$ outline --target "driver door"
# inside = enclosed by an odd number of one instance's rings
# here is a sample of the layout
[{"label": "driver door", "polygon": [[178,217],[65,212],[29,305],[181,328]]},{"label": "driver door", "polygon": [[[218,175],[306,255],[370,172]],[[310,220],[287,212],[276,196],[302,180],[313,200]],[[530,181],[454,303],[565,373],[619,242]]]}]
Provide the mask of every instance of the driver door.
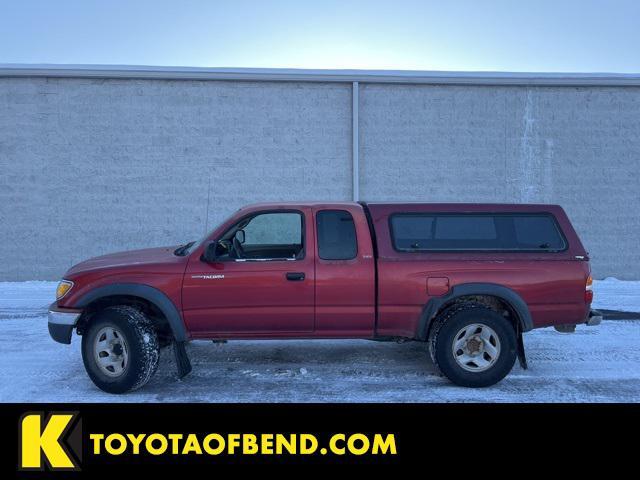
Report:
[{"label": "driver door", "polygon": [[268,336],[296,333],[305,334],[314,330],[315,278],[313,254],[315,246],[309,209],[303,208],[294,210],[262,211],[254,212],[236,222],[221,238],[229,250],[223,247],[215,262],[208,263],[195,258],[190,260],[184,279],[183,290],[183,309],[185,321],[192,334],[197,337]]}]

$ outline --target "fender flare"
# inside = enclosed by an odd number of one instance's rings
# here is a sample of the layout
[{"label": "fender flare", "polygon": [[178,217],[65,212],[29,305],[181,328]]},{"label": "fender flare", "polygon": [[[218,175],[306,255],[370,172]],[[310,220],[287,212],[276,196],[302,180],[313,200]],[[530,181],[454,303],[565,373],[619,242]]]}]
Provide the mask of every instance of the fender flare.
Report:
[{"label": "fender flare", "polygon": [[130,283],[115,283],[96,288],[83,295],[75,305],[79,308],[84,308],[94,301],[104,297],[119,295],[136,296],[144,299],[155,305],[163,314],[166,317],[176,341],[182,342],[188,339],[185,325],[178,310],[172,301],[161,291],[156,288],[144,284]]},{"label": "fender flare", "polygon": [[502,285],[487,283],[466,283],[456,285],[446,294],[440,297],[435,297],[429,300],[424,308],[419,321],[418,332],[418,339],[422,340],[426,340],[429,328],[437,311],[445,304],[453,300],[458,297],[473,295],[490,295],[498,298],[511,307],[518,317],[521,332],[529,331],[533,329],[533,321],[528,307],[526,303],[518,293],[511,289]]}]

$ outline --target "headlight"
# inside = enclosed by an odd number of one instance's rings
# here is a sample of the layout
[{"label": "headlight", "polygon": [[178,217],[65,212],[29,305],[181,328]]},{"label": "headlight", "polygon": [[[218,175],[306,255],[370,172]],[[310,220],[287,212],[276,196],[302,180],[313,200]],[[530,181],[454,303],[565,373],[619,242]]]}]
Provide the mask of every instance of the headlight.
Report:
[{"label": "headlight", "polygon": [[68,292],[73,286],[73,282],[66,280],[62,280],[58,285],[56,291],[56,300],[58,300],[65,296]]}]

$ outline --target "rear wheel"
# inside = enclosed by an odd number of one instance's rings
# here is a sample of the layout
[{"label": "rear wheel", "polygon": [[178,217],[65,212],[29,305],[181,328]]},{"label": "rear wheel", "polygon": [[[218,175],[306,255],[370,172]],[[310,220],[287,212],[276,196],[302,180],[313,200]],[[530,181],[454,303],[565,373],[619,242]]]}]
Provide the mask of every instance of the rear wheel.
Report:
[{"label": "rear wheel", "polygon": [[146,384],[157,369],[159,358],[159,344],[157,334],[151,321],[135,308],[128,306],[111,306],[97,313],[86,330],[82,338],[82,352],[84,365],[89,376],[96,386],[109,393],[122,393],[136,389]]},{"label": "rear wheel", "polygon": [[484,387],[492,385],[503,379],[512,369],[517,356],[516,350],[517,342],[516,333],[509,320],[484,305],[476,303],[466,303],[446,310],[434,322],[429,340],[429,346],[432,358],[442,373],[455,384],[468,387]]}]

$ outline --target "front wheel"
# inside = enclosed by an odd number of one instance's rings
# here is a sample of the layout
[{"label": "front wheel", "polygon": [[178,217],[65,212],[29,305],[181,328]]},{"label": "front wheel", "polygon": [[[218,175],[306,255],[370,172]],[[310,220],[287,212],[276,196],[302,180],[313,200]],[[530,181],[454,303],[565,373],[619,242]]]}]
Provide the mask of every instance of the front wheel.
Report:
[{"label": "front wheel", "polygon": [[516,333],[510,322],[496,312],[480,304],[469,303],[450,310],[436,320],[429,343],[432,357],[440,371],[455,384],[467,387],[485,387],[493,385],[503,379],[512,369],[517,356],[517,342]]},{"label": "front wheel", "polygon": [[152,322],[138,310],[132,307],[121,305],[106,308],[95,315],[82,338],[82,355],[86,371],[96,386],[108,393],[122,393],[139,388],[146,384],[157,369],[159,358],[159,341]]}]

